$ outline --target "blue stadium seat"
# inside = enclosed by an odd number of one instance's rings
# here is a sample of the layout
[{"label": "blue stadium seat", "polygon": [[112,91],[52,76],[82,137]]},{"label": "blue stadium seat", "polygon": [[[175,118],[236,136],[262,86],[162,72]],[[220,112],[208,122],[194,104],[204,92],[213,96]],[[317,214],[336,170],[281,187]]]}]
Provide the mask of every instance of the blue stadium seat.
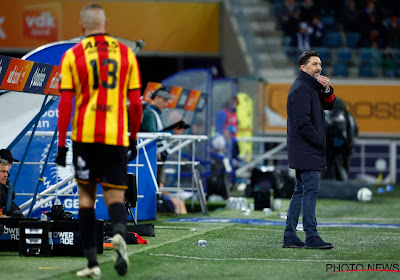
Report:
[{"label": "blue stadium seat", "polygon": [[337,51],[337,60],[341,63],[351,63],[352,61],[352,53],[351,49],[347,48],[339,48]]},{"label": "blue stadium seat", "polygon": [[371,61],[372,56],[371,52],[369,48],[362,48],[360,51],[360,58],[362,63],[369,62]]},{"label": "blue stadium seat", "polygon": [[335,16],[331,15],[321,16],[321,21],[323,25],[325,30],[329,32],[333,32],[338,30],[338,27],[337,22]]},{"label": "blue stadium seat", "polygon": [[324,46],[331,47],[342,47],[342,41],[341,34],[338,32],[327,32],[324,39]]},{"label": "blue stadium seat", "polygon": [[349,70],[347,64],[341,63],[336,63],[333,68],[333,72],[332,75],[338,77],[338,76],[343,77],[348,77],[349,73]]},{"label": "blue stadium seat", "polygon": [[365,62],[360,64],[358,68],[358,76],[361,77],[376,77],[377,75],[377,71],[375,70],[374,69],[372,64],[370,63]]},{"label": "blue stadium seat", "polygon": [[361,34],[357,32],[346,32],[345,35],[346,39],[346,43],[347,47],[352,48],[358,47],[361,38]]},{"label": "blue stadium seat", "polygon": [[317,51],[322,62],[322,64],[329,64],[331,63],[330,54],[329,50],[327,48],[323,47],[318,47],[320,48],[314,48],[315,51]]},{"label": "blue stadium seat", "polygon": [[282,3],[278,0],[275,0],[274,3],[274,11],[276,15],[279,15],[280,13]]},{"label": "blue stadium seat", "polygon": [[394,48],[393,50],[392,48],[392,52],[395,59],[399,61],[400,59],[400,49],[398,49]]}]

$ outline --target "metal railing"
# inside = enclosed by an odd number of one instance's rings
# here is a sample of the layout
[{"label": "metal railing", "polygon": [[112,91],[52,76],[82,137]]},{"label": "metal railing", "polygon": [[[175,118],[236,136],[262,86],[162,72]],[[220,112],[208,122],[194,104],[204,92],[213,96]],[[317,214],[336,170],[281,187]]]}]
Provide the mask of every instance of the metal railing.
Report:
[{"label": "metal railing", "polygon": [[[395,183],[400,181],[400,168],[397,159],[400,149],[400,140],[396,139],[387,139],[389,140],[366,138],[358,138],[355,142],[355,148],[351,158],[351,162],[359,162],[359,164],[351,163],[348,173],[352,173],[354,178],[361,178],[368,179],[372,182],[380,182],[376,178],[376,173],[384,173],[388,175],[382,181],[386,183]],[[236,170],[236,177],[248,178],[253,168],[259,165],[263,165],[265,161],[271,162],[276,161],[280,162],[278,168],[282,170],[288,170],[287,160],[286,137],[278,136],[269,136],[267,137],[236,138],[240,142],[253,142],[255,147],[252,161],[244,165]],[[386,151],[373,152],[369,146],[378,147],[384,147]],[[375,166],[376,161],[380,159],[387,163],[380,168]],[[265,145],[268,143],[276,144],[275,147],[269,150],[265,150]]]},{"label": "metal railing", "polygon": [[[146,145],[155,140],[168,140],[166,145],[157,152],[161,152],[167,149],[170,154],[178,153],[177,161],[169,161],[156,164],[165,164],[176,165],[178,170],[177,175],[177,184],[176,188],[168,188],[167,190],[172,192],[175,191],[179,193],[183,188],[181,187],[180,174],[181,166],[186,165],[191,165],[193,174],[195,171],[195,167],[200,163],[195,160],[196,152],[196,143],[207,140],[209,138],[204,135],[174,135],[170,133],[138,133],[137,136],[138,140],[137,149],[143,149],[144,155],[150,171],[153,183],[157,193],[161,193],[157,182],[156,173],[151,167],[150,161],[146,149]],[[20,207],[24,215],[28,215],[34,210],[35,210],[51,201],[64,196],[78,196],[78,194],[71,194],[70,191],[77,186],[77,182],[69,183],[74,180],[74,174],[72,174],[65,179],[49,187],[45,190],[39,193],[15,193],[19,196],[27,196],[32,197],[20,205]],[[186,161],[182,160],[182,149],[188,145],[192,145],[192,154],[191,160]],[[139,188],[140,173],[138,167],[144,167],[144,164],[133,164],[131,163],[127,165],[136,167],[136,175],[137,185]],[[53,137],[54,132],[36,132],[34,136],[43,137]],[[43,165],[43,162],[25,162],[22,164],[35,165]],[[191,189],[194,193],[194,180],[192,180],[192,185]],[[137,217],[137,206],[135,209],[135,217]],[[97,197],[102,197],[102,194],[97,194]],[[138,195],[138,198],[142,198],[144,195]],[[30,137],[30,132],[25,135]],[[55,163],[47,163],[51,165],[55,165]]]}]

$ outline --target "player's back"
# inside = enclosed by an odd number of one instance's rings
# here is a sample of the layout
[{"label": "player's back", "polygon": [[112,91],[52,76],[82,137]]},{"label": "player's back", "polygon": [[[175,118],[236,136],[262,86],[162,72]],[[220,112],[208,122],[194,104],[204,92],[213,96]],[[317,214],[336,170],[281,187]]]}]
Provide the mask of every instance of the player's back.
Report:
[{"label": "player's back", "polygon": [[[126,102],[128,89],[140,88],[140,80],[137,62],[133,51],[113,37],[103,34],[97,34],[85,38],[79,43],[66,52],[62,62],[63,72],[62,87],[71,87],[75,92],[75,112],[72,124],[72,140],[88,143],[100,143],[126,146],[130,144],[127,135],[127,117]],[[69,67],[69,71],[65,69],[65,64]],[[65,79],[71,79],[71,82],[63,81]]]}]

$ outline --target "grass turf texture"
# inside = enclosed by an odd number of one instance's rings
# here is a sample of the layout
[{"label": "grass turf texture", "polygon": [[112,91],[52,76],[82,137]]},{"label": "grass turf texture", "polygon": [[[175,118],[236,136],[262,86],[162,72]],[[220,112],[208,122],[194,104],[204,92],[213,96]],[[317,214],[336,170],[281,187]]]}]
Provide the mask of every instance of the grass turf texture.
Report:
[{"label": "grass turf texture", "polygon": [[[148,240],[148,245],[128,245],[128,252],[132,268],[123,279],[294,279],[298,278],[315,279],[400,279],[400,272],[349,272],[331,273],[332,269],[327,272],[327,266],[332,265],[341,266],[345,270],[351,269],[345,265],[362,265],[366,270],[369,265],[379,269],[384,269],[383,264],[400,267],[400,229],[321,227],[319,231],[323,239],[334,244],[336,248],[328,250],[282,249],[283,226],[265,226],[241,224],[195,223],[170,222],[171,216],[159,216],[157,221],[152,221],[155,225],[156,237],[143,237]],[[395,185],[395,192],[380,194],[376,194],[375,187],[373,201],[369,203],[361,203],[354,201],[332,200],[320,199],[317,204],[317,218],[320,223],[336,222],[347,223],[387,223],[400,224],[400,187]],[[0,279],[77,279],[74,273],[86,264],[85,258],[69,257],[19,257],[17,252],[0,252]],[[278,212],[287,210],[289,200],[284,200],[281,209],[266,217],[261,211],[252,211],[249,216],[244,216],[241,211],[216,209],[210,213],[209,218],[232,218],[272,220],[282,220],[278,218]],[[105,249],[104,253],[98,257],[102,271],[102,279],[115,279],[120,278],[114,270],[111,258],[111,250]],[[208,247],[196,246],[198,239],[208,240]],[[178,217],[205,217],[200,214],[189,214]],[[304,232],[299,232],[299,237],[304,240]]]}]

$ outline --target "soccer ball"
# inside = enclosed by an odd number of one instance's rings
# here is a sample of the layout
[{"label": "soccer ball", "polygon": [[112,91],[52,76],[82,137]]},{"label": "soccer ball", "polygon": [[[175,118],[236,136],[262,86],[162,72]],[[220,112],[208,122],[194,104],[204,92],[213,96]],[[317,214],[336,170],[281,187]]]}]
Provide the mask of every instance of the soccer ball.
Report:
[{"label": "soccer ball", "polygon": [[371,201],[372,197],[372,191],[369,189],[365,187],[359,189],[357,193],[357,197],[358,201],[364,202],[368,202]]}]

